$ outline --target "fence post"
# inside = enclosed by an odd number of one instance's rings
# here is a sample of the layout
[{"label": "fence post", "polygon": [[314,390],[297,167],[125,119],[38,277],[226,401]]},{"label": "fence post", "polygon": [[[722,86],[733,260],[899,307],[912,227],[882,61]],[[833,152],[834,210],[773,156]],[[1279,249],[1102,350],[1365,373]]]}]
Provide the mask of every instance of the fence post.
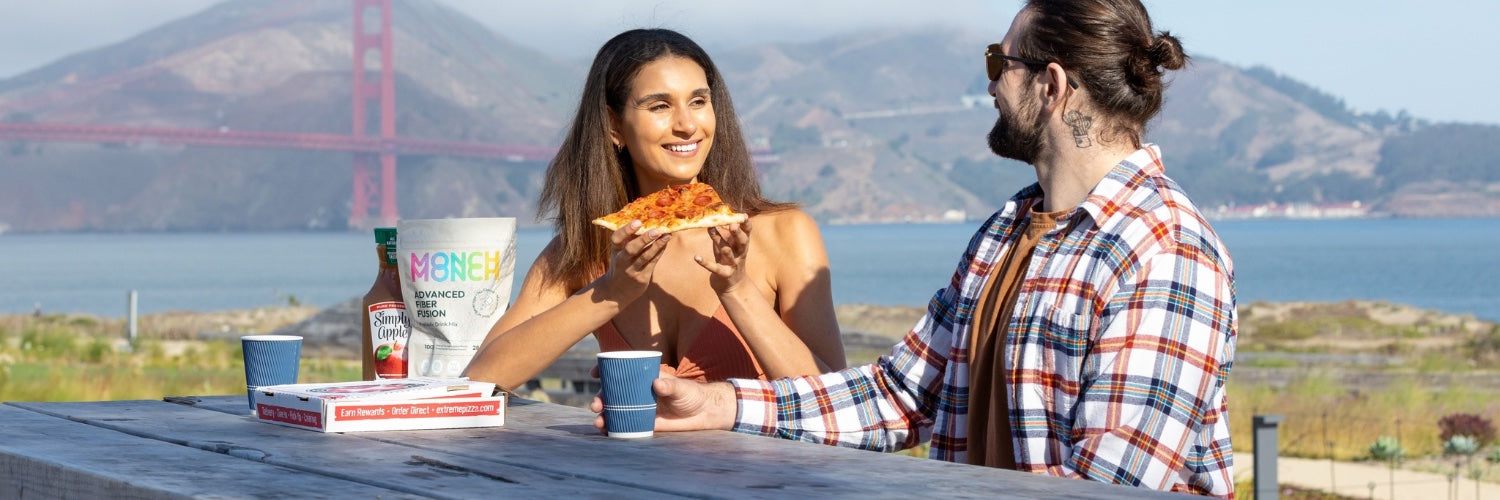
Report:
[{"label": "fence post", "polygon": [[126,332],[128,341],[131,346],[135,346],[137,338],[137,291],[131,288],[127,295],[127,325]]},{"label": "fence post", "polygon": [[1282,415],[1254,415],[1253,422],[1254,474],[1253,479],[1254,498],[1258,500],[1277,500],[1279,493],[1277,470],[1278,440],[1278,426],[1283,420]]},{"label": "fence post", "polygon": [[1337,485],[1335,468],[1336,462],[1334,455],[1334,442],[1328,436],[1328,413],[1326,409],[1322,415],[1322,420],[1323,436],[1325,447],[1325,451],[1330,461],[1330,493],[1337,494]]}]

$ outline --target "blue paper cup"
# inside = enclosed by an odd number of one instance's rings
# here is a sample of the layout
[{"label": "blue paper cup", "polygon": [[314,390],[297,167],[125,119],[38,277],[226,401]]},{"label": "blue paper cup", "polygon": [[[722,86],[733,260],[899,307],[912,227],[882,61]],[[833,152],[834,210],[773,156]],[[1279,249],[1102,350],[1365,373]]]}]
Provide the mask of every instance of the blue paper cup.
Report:
[{"label": "blue paper cup", "polygon": [[616,351],[598,353],[597,358],[602,388],[601,397],[603,404],[607,435],[614,438],[636,438],[651,437],[654,433],[654,422],[656,414],[656,402],[651,382],[659,376],[661,353],[657,351]]},{"label": "blue paper cup", "polygon": [[247,401],[251,410],[255,410],[255,393],[261,386],[266,386],[297,383],[302,337],[287,335],[250,335],[241,337],[247,388]]}]

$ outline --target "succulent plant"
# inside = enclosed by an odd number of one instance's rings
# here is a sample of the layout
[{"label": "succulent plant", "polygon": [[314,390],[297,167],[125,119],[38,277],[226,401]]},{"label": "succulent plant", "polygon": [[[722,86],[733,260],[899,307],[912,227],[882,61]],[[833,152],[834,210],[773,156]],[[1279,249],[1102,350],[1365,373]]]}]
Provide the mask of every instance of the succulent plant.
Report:
[{"label": "succulent plant", "polygon": [[1443,446],[1445,454],[1452,455],[1473,455],[1479,448],[1478,440],[1473,437],[1464,435],[1455,435],[1446,441]]},{"label": "succulent plant", "polygon": [[1369,448],[1370,457],[1381,460],[1390,460],[1402,458],[1405,452],[1401,447],[1398,440],[1390,436],[1380,436]]}]

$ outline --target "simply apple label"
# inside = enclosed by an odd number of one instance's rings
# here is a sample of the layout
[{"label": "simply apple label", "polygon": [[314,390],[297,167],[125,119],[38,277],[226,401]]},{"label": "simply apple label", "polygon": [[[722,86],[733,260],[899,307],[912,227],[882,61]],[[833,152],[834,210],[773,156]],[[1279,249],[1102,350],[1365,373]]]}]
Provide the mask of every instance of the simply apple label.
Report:
[{"label": "simply apple label", "polygon": [[411,330],[411,323],[404,303],[397,301],[371,303],[369,310],[371,345],[374,350],[375,369],[377,378],[386,379],[407,378],[408,343]]}]

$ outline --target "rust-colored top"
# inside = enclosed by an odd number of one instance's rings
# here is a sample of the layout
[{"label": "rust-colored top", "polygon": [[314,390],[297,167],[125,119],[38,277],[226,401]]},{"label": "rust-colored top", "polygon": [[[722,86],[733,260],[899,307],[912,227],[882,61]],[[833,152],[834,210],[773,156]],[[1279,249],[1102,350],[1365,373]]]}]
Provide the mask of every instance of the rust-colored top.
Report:
[{"label": "rust-colored top", "polygon": [[1031,210],[1028,222],[1023,222],[1019,237],[999,265],[992,269],[976,309],[976,327],[972,329],[969,400],[968,456],[969,464],[1016,470],[1014,437],[1010,419],[1012,397],[1006,376],[1007,340],[1008,326],[1034,250],[1043,236],[1058,225],[1058,221],[1068,214],[1070,209],[1051,213]]},{"label": "rust-colored top", "polygon": [[[663,366],[680,378],[691,379],[702,382],[717,381],[733,378],[766,380],[766,376],[745,340],[737,330],[721,305],[696,336],[678,340],[689,344],[679,344],[676,350],[679,359],[671,360],[663,359]],[[594,331],[602,351],[638,350],[628,344],[611,320]]]}]

